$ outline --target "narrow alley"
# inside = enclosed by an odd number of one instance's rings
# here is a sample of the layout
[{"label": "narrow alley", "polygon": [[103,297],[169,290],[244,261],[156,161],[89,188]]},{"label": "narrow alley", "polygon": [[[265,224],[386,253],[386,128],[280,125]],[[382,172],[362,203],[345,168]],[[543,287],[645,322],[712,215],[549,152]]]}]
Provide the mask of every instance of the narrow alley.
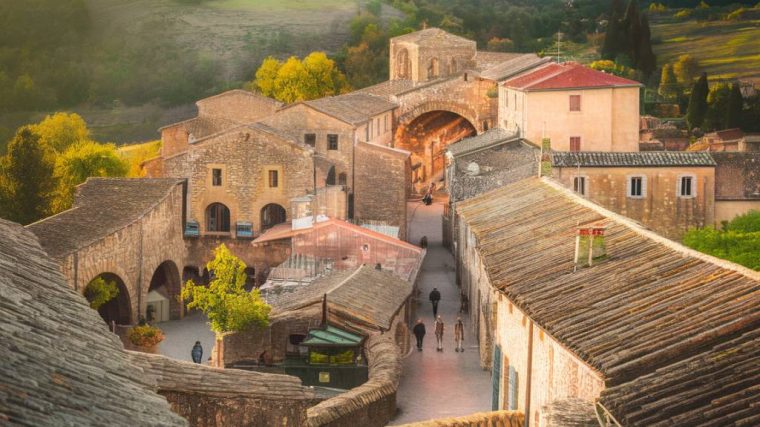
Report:
[{"label": "narrow alley", "polygon": [[[455,352],[453,327],[458,314],[460,305],[459,290],[455,283],[454,258],[442,245],[441,215],[443,211],[443,204],[438,201],[429,206],[416,202],[409,202],[410,241],[417,244],[424,235],[428,240],[428,250],[419,281],[420,291],[416,316],[423,319],[427,329],[422,352],[414,350],[404,360],[403,374],[397,395],[398,414],[390,425],[395,425],[436,418],[466,415],[475,412],[491,410],[491,385],[489,372],[480,369],[477,343],[469,324],[465,317],[465,351],[461,353]],[[434,318],[428,296],[433,287],[437,287],[442,296],[438,311],[445,323],[444,348],[443,353],[435,351]]]}]

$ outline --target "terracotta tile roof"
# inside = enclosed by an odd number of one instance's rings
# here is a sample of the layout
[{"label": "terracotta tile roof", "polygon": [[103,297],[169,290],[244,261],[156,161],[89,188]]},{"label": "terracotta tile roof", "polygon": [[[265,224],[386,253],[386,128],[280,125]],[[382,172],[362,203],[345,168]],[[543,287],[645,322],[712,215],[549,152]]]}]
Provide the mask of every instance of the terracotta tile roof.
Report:
[{"label": "terracotta tile roof", "polygon": [[[628,382],[698,355],[707,348],[718,346],[760,327],[760,273],[692,250],[649,231],[631,220],[604,209],[547,179],[529,178],[457,204],[461,220],[475,235],[478,251],[491,284],[533,319],[538,326],[603,375],[608,387]],[[574,269],[575,234],[578,224],[597,224],[605,227],[606,258],[588,268]],[[675,413],[689,409],[667,396],[660,396],[662,405]],[[751,372],[756,378],[760,373],[760,364],[756,362]],[[695,393],[708,396],[711,391],[695,389]],[[738,381],[739,373],[725,372]]]},{"label": "terracotta tile roof", "polygon": [[151,179],[147,178],[90,178],[79,186],[74,206],[70,209],[27,226],[39,239],[46,252],[53,258],[62,258],[71,253],[111,234],[133,223],[162,200],[166,198],[175,187],[182,184],[185,180],[172,178]]},{"label": "terracotta tile roof", "polygon": [[701,152],[650,151],[643,152],[552,152],[552,165],[556,167],[598,167],[658,167],[669,166],[676,167],[715,166],[715,162],[709,153]]},{"label": "terracotta tile roof", "polygon": [[640,87],[641,83],[592,69],[574,62],[569,62],[561,64],[550,63],[529,73],[504,82],[503,84],[508,87],[527,91],[544,90],[579,89],[584,88],[627,87]]},{"label": "terracotta tile roof", "polygon": [[387,271],[376,270],[371,266],[361,266],[351,270],[335,271],[307,285],[298,286],[290,292],[284,291],[279,294],[272,292],[265,293],[266,298],[273,308],[273,315],[321,304],[323,295],[327,294],[329,311],[339,313],[348,320],[356,320],[388,330],[395,314],[412,292],[412,284]]},{"label": "terracotta tile roof", "polygon": [[367,93],[352,93],[331,97],[327,97],[303,102],[305,104],[317,110],[354,126],[365,122],[374,116],[396,108],[398,105],[378,96],[371,95]]},{"label": "terracotta tile roof", "polygon": [[760,409],[757,405],[760,400],[760,329],[756,328],[748,332],[706,348],[700,353],[621,385],[608,388],[601,393],[600,402],[623,426],[747,426],[760,424]]},{"label": "terracotta tile roof", "polygon": [[19,225],[0,219],[0,294],[0,359],[0,384],[0,424],[37,426],[110,425],[146,425],[185,426],[188,422],[172,412],[166,398],[155,393],[147,376],[139,366],[132,363],[117,336],[111,333],[96,311],[89,308],[85,299],[67,286],[58,266],[43,251],[33,234]]},{"label": "terracotta tile roof", "polygon": [[439,47],[442,45],[449,46],[453,45],[466,46],[471,46],[475,48],[476,42],[447,32],[438,28],[429,28],[392,38],[390,42],[408,42],[415,43],[422,46],[432,46]]}]

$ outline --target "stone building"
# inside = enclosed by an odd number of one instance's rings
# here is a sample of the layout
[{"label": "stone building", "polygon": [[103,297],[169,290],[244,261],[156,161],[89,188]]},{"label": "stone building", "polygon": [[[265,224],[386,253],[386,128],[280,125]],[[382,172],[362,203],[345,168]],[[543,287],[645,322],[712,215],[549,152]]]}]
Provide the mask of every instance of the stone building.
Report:
[{"label": "stone building", "polygon": [[760,152],[714,152],[709,153],[716,163],[715,172],[715,224],[717,228],[725,221],[729,221],[738,216],[753,210],[760,211]]},{"label": "stone building", "polygon": [[589,201],[550,179],[529,178],[460,203],[460,244],[457,255],[463,267],[459,272],[462,289],[470,298],[470,317],[477,330],[482,365],[492,371],[494,408],[520,410],[532,426],[546,426],[549,409],[558,401],[574,398],[596,406],[604,425],[722,425],[748,423],[757,415],[752,403],[760,396],[753,381],[745,381],[760,374],[760,347],[758,343],[760,279],[758,272],[686,248]]},{"label": "stone building", "polygon": [[499,125],[538,145],[543,138],[551,139],[554,151],[638,152],[639,134],[639,92],[642,85],[638,82],[597,71],[579,64],[570,62],[562,64],[548,63],[525,74],[506,81],[499,86]]},{"label": "stone building", "polygon": [[125,351],[117,336],[111,333],[81,295],[69,287],[56,262],[50,259],[31,232],[19,225],[0,220],[0,271],[0,291],[3,296],[0,301],[0,345],[2,388],[0,395],[0,419],[4,425],[29,425],[40,426],[85,425],[237,426],[269,425],[298,426],[307,425],[307,408],[314,403],[314,393],[294,377],[265,373],[225,371],[155,355]]},{"label": "stone building", "polygon": [[745,134],[741,129],[733,128],[708,133],[687,148],[686,151],[734,152],[760,152],[760,134]]},{"label": "stone building", "polygon": [[551,156],[553,177],[568,188],[604,207],[638,221],[660,234],[673,239],[679,239],[688,228],[709,226],[715,223],[715,199],[716,183],[715,160],[707,153],[667,152],[553,152]]},{"label": "stone building", "polygon": [[390,80],[410,80],[414,82],[422,82],[458,74],[463,71],[475,66],[476,45],[475,41],[454,35],[437,28],[431,28],[392,38],[390,44]]}]

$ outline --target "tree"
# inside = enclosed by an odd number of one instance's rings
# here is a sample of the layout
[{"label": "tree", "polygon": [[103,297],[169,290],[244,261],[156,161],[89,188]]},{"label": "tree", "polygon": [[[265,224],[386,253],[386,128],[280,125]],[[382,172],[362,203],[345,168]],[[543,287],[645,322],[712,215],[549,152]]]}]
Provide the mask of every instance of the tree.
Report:
[{"label": "tree", "polygon": [[278,60],[270,56],[265,59],[255,74],[255,78],[252,86],[260,91],[264,96],[275,97],[275,83],[279,71],[282,65]]},{"label": "tree", "polygon": [[639,5],[638,0],[629,0],[625,16],[623,20],[625,32],[625,51],[627,51],[632,60],[634,68],[639,69],[640,56],[640,46],[642,33],[641,18],[639,11]]},{"label": "tree", "polygon": [[657,64],[657,60],[651,45],[651,33],[648,18],[646,14],[641,16],[640,34],[638,41],[638,55],[637,68],[643,72],[646,80],[655,71]]},{"label": "tree", "polygon": [[696,128],[700,128],[704,121],[707,110],[707,104],[708,86],[706,73],[702,73],[699,79],[694,83],[689,100],[686,119],[690,130]]},{"label": "tree", "polygon": [[743,215],[737,217],[725,224],[723,230],[717,230],[711,226],[700,229],[691,229],[683,236],[683,244],[699,251],[735,262],[749,268],[760,271],[760,211],[751,211]]},{"label": "tree", "polygon": [[247,85],[250,88],[258,89],[261,93],[287,103],[320,98],[326,96],[330,96],[346,92],[349,88],[346,78],[338,69],[334,61],[328,58],[324,52],[313,52],[302,60],[294,56],[290,57],[285,63],[281,63],[275,59],[270,57],[264,60],[255,75],[255,80]]},{"label": "tree", "polygon": [[694,81],[700,74],[700,67],[698,61],[690,55],[686,54],[680,56],[673,66],[673,70],[679,84],[683,87],[690,88]]},{"label": "tree", "polygon": [[629,67],[624,66],[609,60],[599,60],[591,63],[589,67],[596,70],[614,74],[614,75],[630,79],[636,79],[636,71]]},{"label": "tree", "polygon": [[743,99],[740,88],[738,83],[732,83],[727,103],[726,120],[726,128],[734,128],[741,127],[742,123],[743,105]]},{"label": "tree", "polygon": [[246,279],[245,264],[231,253],[225,245],[221,244],[214,250],[215,258],[207,264],[208,271],[213,271],[213,278],[207,287],[195,284],[191,279],[186,284],[181,293],[183,300],[189,301],[188,308],[198,308],[207,315],[212,330],[218,335],[226,332],[237,331],[242,331],[252,327],[264,327],[268,325],[269,315],[271,308],[261,297],[257,288],[248,293],[244,287]]},{"label": "tree", "polygon": [[326,96],[331,96],[346,92],[348,88],[347,82],[345,77],[338,69],[334,61],[328,58],[324,52],[313,52],[304,58],[302,62],[308,77],[304,84],[302,91],[305,99],[315,99]]},{"label": "tree", "polygon": [[286,103],[291,103],[305,100],[306,98],[304,89],[308,76],[306,69],[301,61],[296,56],[291,56],[279,69],[275,82],[275,98]]},{"label": "tree", "polygon": [[661,77],[658,91],[660,95],[668,99],[672,99],[677,97],[681,90],[680,86],[677,81],[672,64],[665,64],[662,69]]},{"label": "tree", "polygon": [[55,175],[57,179],[57,188],[51,202],[52,213],[60,212],[71,207],[76,186],[82,183],[89,177],[125,177],[129,169],[129,165],[121,157],[113,144],[102,144],[92,141],[81,141],[70,146],[55,159]]},{"label": "tree", "polygon": [[65,151],[68,147],[76,143],[89,140],[91,135],[83,118],[77,114],[73,113],[68,114],[59,112],[45,117],[41,122],[33,126],[34,131],[40,138],[40,142],[46,145],[55,151],[60,153]]},{"label": "tree", "polygon": [[103,305],[119,295],[119,290],[117,284],[113,281],[105,281],[102,277],[98,276],[85,286],[84,295],[90,304],[91,309],[98,310]]},{"label": "tree", "polygon": [[726,120],[728,108],[728,101],[730,94],[730,87],[726,84],[720,83],[713,86],[709,91],[707,98],[708,109],[705,115],[704,125],[701,127],[705,130],[718,130],[727,129]]},{"label": "tree", "polygon": [[620,53],[626,51],[625,47],[625,29],[622,22],[623,14],[623,5],[622,0],[612,0],[609,19],[601,52],[602,59],[613,60]]},{"label": "tree", "polygon": [[31,126],[24,126],[18,130],[15,136],[8,145],[7,153],[2,159],[2,176],[0,183],[3,187],[0,193],[5,200],[0,200],[0,214],[10,220],[24,224],[28,224],[46,216],[50,211],[50,198],[56,184],[53,172],[53,156],[48,147],[40,143],[40,139]]}]

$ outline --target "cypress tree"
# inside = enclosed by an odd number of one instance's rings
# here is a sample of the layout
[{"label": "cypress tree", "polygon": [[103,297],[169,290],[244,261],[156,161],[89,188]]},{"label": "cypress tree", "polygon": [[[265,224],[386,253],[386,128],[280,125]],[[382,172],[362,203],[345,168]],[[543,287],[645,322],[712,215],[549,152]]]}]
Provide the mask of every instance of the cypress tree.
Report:
[{"label": "cypress tree", "polygon": [[731,87],[728,99],[727,106],[725,123],[727,128],[734,128],[741,127],[742,123],[743,105],[743,100],[739,85],[737,83],[733,83]]},{"label": "cypress tree", "polygon": [[613,60],[618,54],[626,52],[625,45],[626,36],[622,21],[624,8],[621,0],[612,0],[609,19],[604,41],[602,46],[601,53],[602,59]]},{"label": "cypress tree", "polygon": [[638,56],[638,69],[642,71],[647,79],[653,72],[654,72],[657,66],[656,57],[652,49],[651,42],[651,33],[647,15],[643,14],[641,17],[641,29],[638,47],[639,51]]},{"label": "cypress tree", "polygon": [[690,130],[701,127],[704,121],[707,110],[707,96],[709,90],[707,80],[707,75],[703,72],[699,79],[694,84],[689,101],[686,119]]},{"label": "cypress tree", "polygon": [[625,16],[623,21],[625,49],[632,60],[634,68],[640,69],[640,52],[641,30],[641,20],[639,10],[639,5],[638,0],[630,0],[628,4]]}]

